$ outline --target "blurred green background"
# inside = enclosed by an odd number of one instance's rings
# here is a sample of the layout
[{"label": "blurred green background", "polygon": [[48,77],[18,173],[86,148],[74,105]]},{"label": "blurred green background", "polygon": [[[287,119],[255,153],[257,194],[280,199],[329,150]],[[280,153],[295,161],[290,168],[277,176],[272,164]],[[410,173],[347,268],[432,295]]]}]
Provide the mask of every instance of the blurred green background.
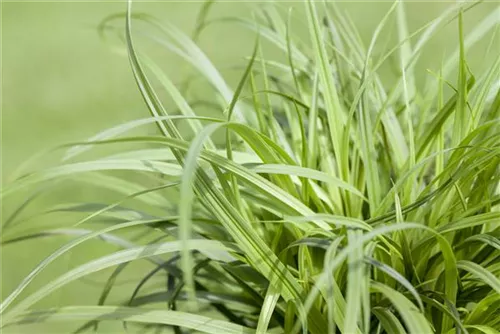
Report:
[{"label": "blurred green background", "polygon": [[[2,129],[1,137],[2,165],[2,184],[8,183],[14,170],[24,161],[40,151],[64,143],[84,140],[104,129],[130,120],[147,117],[148,113],[136,88],[127,57],[114,52],[98,37],[97,26],[107,15],[125,11],[126,2],[30,2],[16,1],[2,3]],[[200,45],[230,84],[234,85],[241,73],[233,65],[243,65],[253,46],[254,35],[244,28],[225,24],[215,24],[201,34]],[[4,247],[1,253],[2,274],[1,279],[1,297],[5,297],[38,262],[69,239],[64,236],[28,241]],[[171,22],[190,35],[202,2],[137,2],[134,6],[134,11],[152,14],[160,20]],[[85,280],[69,285],[37,305],[42,308],[68,304],[96,304],[100,290],[99,282],[105,281],[109,272],[92,275],[92,280]],[[430,76],[426,69],[437,71],[441,60],[458,47],[456,23],[451,23],[432,40],[418,65],[417,70],[422,80]],[[392,3],[390,2],[343,2],[339,5],[347,10],[368,45],[371,33]],[[27,290],[32,291],[78,263],[114,248],[97,242],[89,242],[55,263]],[[71,185],[36,199],[25,212],[26,217],[37,212],[46,205],[65,201],[69,198],[96,198],[103,202],[121,197],[116,195],[84,189]],[[143,42],[140,35],[135,37],[142,51],[152,55],[175,82],[182,83],[191,71],[179,59],[153,43]],[[405,4],[411,32],[440,14],[451,2],[413,2]],[[221,2],[212,7],[210,17],[234,16],[251,18],[250,8],[265,4],[242,2]],[[468,50],[469,64],[476,76],[487,69],[487,63],[493,56],[484,54],[492,38],[490,33],[487,38]],[[114,289],[110,301],[123,301],[120,291],[128,291],[127,297],[133,284],[149,269],[148,265],[139,263],[131,267],[123,278],[119,289]],[[499,5],[495,1],[478,5],[465,15],[465,32],[469,31]],[[7,328],[6,333],[63,333],[74,327],[62,325]],[[305,18],[300,16],[303,4],[280,2],[281,7],[293,6],[297,8],[294,29],[307,41]],[[70,227],[75,221],[74,216],[57,215],[29,221],[25,224],[57,223]],[[26,191],[2,203],[3,220],[30,194]],[[57,163],[57,156],[47,155],[30,168],[34,169]],[[107,333],[122,332],[121,327],[100,326],[100,332]],[[493,46],[498,57],[498,33]],[[270,48],[269,55],[280,53]],[[397,32],[392,30],[393,37],[397,38]],[[207,94],[200,88],[199,95]],[[169,107],[168,98],[164,103]]]}]

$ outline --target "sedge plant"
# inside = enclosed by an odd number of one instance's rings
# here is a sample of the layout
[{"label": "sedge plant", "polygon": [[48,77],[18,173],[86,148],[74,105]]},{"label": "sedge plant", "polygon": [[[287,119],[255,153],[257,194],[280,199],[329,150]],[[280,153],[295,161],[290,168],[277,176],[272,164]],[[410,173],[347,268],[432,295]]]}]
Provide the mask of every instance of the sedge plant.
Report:
[{"label": "sedge plant", "polygon": [[[103,131],[87,141],[63,145],[64,157],[58,166],[26,173],[22,169],[1,194],[5,196],[42,185],[3,222],[2,248],[27,239],[57,235],[67,235],[72,239],[48,256],[3,300],[0,308],[3,329],[32,322],[70,321],[83,323],[76,332],[98,330],[100,321],[121,321],[126,331],[235,333],[498,333],[500,327],[500,226],[500,55],[497,35],[493,34],[488,52],[497,54],[485,73],[476,78],[467,65],[466,50],[499,27],[499,7],[464,36],[463,17],[476,3],[458,3],[413,33],[408,32],[404,2],[395,1],[374,31],[369,45],[364,44],[350,19],[334,3],[305,1],[299,18],[306,27],[309,39],[301,41],[292,31],[292,12],[268,5],[257,8],[252,19],[232,18],[209,20],[210,1],[203,6],[194,35],[190,37],[172,25],[133,11],[129,1],[127,13],[110,16],[99,27],[100,34],[117,33],[125,44],[132,72],[150,116]],[[206,26],[219,23],[243,26],[256,33],[255,47],[243,66],[238,84],[231,88],[195,41]],[[65,211],[85,213],[82,219],[53,227],[23,221],[23,212],[29,203],[67,178],[122,194],[122,200],[106,204],[60,203],[41,214]],[[190,82],[176,85],[147,54],[142,53],[135,40],[148,37],[187,61],[211,95],[210,105],[219,113],[212,117],[197,115],[197,104],[188,97]],[[110,273],[96,306],[74,305],[39,310],[35,304],[63,286],[107,268]],[[59,258],[93,238],[123,248],[73,268],[30,294],[25,289]],[[456,25],[459,35],[456,52],[435,64],[440,69],[419,85],[415,65],[429,40],[446,25]],[[140,259],[151,266],[119,302],[111,303],[108,298],[127,266]],[[389,84],[379,75],[384,64],[396,58],[397,78]],[[110,146],[121,151],[95,160],[81,159],[88,151]],[[395,24],[397,35],[393,47],[379,48],[389,43],[382,32],[387,25]],[[155,135],[129,135],[132,130],[149,124],[157,127]],[[264,44],[277,47],[285,57],[277,59],[266,58]],[[130,229],[149,237],[135,240],[119,233]],[[150,27],[145,34],[134,34],[136,22]],[[152,291],[144,288],[154,279],[166,281]],[[163,103],[158,90],[169,94],[171,103]],[[116,21],[126,22],[124,31],[116,29]],[[124,177],[123,170],[136,172],[137,177]],[[137,211],[131,203],[139,203],[142,209]]]}]

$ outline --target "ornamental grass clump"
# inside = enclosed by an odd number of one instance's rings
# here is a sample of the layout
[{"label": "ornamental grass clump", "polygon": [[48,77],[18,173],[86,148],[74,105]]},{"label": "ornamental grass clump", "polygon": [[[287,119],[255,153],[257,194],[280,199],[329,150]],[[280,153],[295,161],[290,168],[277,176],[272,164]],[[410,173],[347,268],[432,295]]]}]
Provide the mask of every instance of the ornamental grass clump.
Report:
[{"label": "ornamental grass clump", "polygon": [[[498,39],[495,34],[486,53],[497,53],[487,72],[475,77],[466,63],[466,50],[499,27],[499,7],[464,37],[462,18],[475,3],[458,3],[413,33],[408,32],[403,2],[395,2],[376,28],[367,47],[348,18],[334,3],[304,1],[303,12],[283,12],[272,6],[260,6],[251,20],[237,18],[208,20],[211,1],[203,6],[193,39],[173,26],[132,10],[106,18],[98,28],[103,36],[118,32],[126,46],[134,78],[150,116],[103,131],[87,141],[62,145],[64,157],[57,166],[25,173],[24,166],[14,181],[3,188],[3,197],[45,184],[57,187],[56,180],[70,179],[121,194],[123,199],[109,203],[60,203],[41,214],[65,211],[81,214],[79,219],[51,225],[36,224],[36,216],[21,224],[24,207],[37,196],[29,197],[4,221],[2,247],[28,239],[65,234],[72,239],[47,257],[3,300],[0,310],[4,329],[32,322],[73,321],[78,332],[97,330],[103,321],[122,321],[124,331],[240,333],[497,333],[500,328],[500,239],[500,100]],[[231,88],[194,41],[206,26],[221,21],[231,25],[241,25],[256,33],[254,51],[246,60],[238,84]],[[184,59],[203,81],[215,116],[200,116],[188,93],[191,83],[175,84],[147,54],[142,53],[135,40],[151,39]],[[38,309],[36,303],[67,284],[107,268],[109,273],[96,306],[74,304],[50,309]],[[94,239],[123,248],[74,267],[34,291],[24,291],[52,262]],[[458,27],[457,51],[442,60],[436,57],[437,72],[425,74],[426,83],[418,84],[416,63],[430,38],[450,23]],[[128,267],[140,259],[150,266],[118,300],[109,298]],[[302,41],[292,32],[292,17],[300,14],[309,35]],[[398,72],[392,83],[379,75],[382,66],[395,58]],[[382,32],[388,24],[396,24],[397,39],[392,47]],[[107,147],[118,152],[94,159],[83,159],[89,152]],[[132,136],[131,131],[149,124],[157,126],[156,134]],[[273,45],[282,51],[283,58],[266,58],[263,45]],[[150,28],[133,35],[135,24]],[[126,21],[125,31],[116,31],[119,20]],[[168,93],[170,102],[162,102],[158,92]]]}]

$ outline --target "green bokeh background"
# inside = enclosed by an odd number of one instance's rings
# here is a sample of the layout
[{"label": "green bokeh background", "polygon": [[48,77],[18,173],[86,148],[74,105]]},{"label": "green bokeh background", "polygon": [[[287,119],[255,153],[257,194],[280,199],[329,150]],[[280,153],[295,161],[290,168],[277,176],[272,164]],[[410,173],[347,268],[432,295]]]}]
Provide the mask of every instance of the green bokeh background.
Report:
[{"label": "green bokeh background", "polygon": [[[98,36],[96,27],[107,15],[125,11],[126,3],[117,1],[71,2],[30,2],[17,1],[2,3],[2,96],[1,100],[2,112],[1,145],[2,157],[2,184],[8,183],[13,172],[25,160],[40,151],[64,143],[83,140],[106,128],[131,120],[146,117],[148,113],[136,88],[127,58],[113,51]],[[208,28],[201,36],[200,45],[230,84],[234,85],[241,72],[234,69],[232,65],[243,65],[253,46],[254,35],[241,27],[218,24]],[[38,262],[69,239],[64,237],[34,240],[2,248],[1,296],[5,297]],[[133,10],[150,13],[159,19],[173,23],[187,33],[192,32],[201,2],[151,2],[137,1]],[[451,23],[432,40],[417,67],[418,77],[422,80],[430,76],[426,69],[437,71],[439,63],[458,46],[456,23]],[[40,276],[28,290],[32,291],[75,265],[93,257],[116,249],[97,242],[90,242],[59,260]],[[391,4],[371,1],[341,3],[358,27],[366,44],[379,21]],[[69,304],[95,304],[100,291],[99,285],[88,281],[80,281],[63,288],[39,304],[40,308]],[[115,194],[78,187],[73,184],[37,199],[27,210],[26,216],[35,213],[47,204],[82,198],[110,201],[121,197]],[[144,42],[137,36],[141,50],[153,56],[175,82],[182,82],[191,72],[179,59],[156,45]],[[452,2],[407,2],[407,14],[411,32],[440,14]],[[469,64],[473,72],[477,75],[488,69],[486,64],[498,53],[498,34],[494,37],[493,54],[483,55],[493,36],[489,33],[488,38],[468,50]],[[135,281],[151,268],[146,263],[137,263],[127,270],[118,288],[113,291],[110,301],[120,301],[128,297]],[[217,17],[230,15],[251,18],[249,9],[259,4],[240,2],[224,2],[214,6],[210,16]],[[496,1],[479,5],[465,15],[465,32],[469,31],[499,5]],[[59,325],[7,328],[6,333],[64,333],[75,326]],[[68,226],[75,222],[74,216],[57,215],[29,221],[25,224],[64,223]],[[2,215],[4,219],[12,212],[13,208],[29,195],[28,190],[2,203]],[[48,154],[31,166],[32,170],[43,166],[57,164],[57,155]],[[99,328],[102,333],[124,332],[120,326],[104,325]],[[297,21],[293,29],[307,40],[304,22]],[[104,282],[110,272],[103,272],[92,276],[93,281]],[[267,54],[279,57],[278,51],[269,46]],[[210,95],[199,87],[194,93],[200,96]],[[386,66],[384,76],[390,81],[390,67]],[[293,3],[299,15],[303,4]],[[165,99],[166,108],[170,107],[169,100]],[[398,32],[392,31],[394,39]]]}]

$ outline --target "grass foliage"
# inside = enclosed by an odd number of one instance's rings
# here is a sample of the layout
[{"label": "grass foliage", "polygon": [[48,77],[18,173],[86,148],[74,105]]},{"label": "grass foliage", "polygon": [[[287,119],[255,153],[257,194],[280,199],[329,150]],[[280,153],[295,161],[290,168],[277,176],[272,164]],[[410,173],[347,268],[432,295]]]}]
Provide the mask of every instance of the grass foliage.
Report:
[{"label": "grass foliage", "polygon": [[[500,326],[500,241],[500,107],[498,38],[494,35],[488,52],[498,52],[486,73],[475,78],[466,64],[466,50],[500,25],[498,8],[464,37],[462,20],[474,3],[459,3],[410,35],[403,1],[396,1],[377,27],[367,48],[350,20],[332,3],[304,1],[300,18],[308,30],[307,42],[292,32],[293,13],[266,4],[255,12],[253,20],[234,18],[208,21],[211,1],[202,6],[194,36],[189,37],[175,27],[130,10],[105,19],[98,29],[102,35],[117,31],[115,23],[126,20],[126,29],[118,31],[127,48],[132,71],[151,117],[105,130],[88,141],[63,145],[64,157],[59,165],[25,174],[24,169],[38,160],[37,156],[21,168],[15,180],[3,188],[2,197],[10,196],[24,189],[35,189],[3,224],[2,248],[31,238],[64,235],[72,239],[40,263],[1,303],[2,324],[6,329],[17,324],[58,321],[86,322],[77,331],[93,330],[104,320],[123,321],[124,328],[182,333],[193,331],[217,333],[498,333]],[[259,37],[233,90],[195,42],[205,27],[220,21],[249,28]],[[59,212],[80,214],[80,220],[53,227],[36,224],[36,215],[22,225],[24,208],[32,201],[67,178],[122,194],[123,199],[113,203],[59,203],[38,215]],[[189,96],[190,83],[176,84],[135,43],[140,38],[152,39],[183,58],[203,78],[218,116],[197,116],[196,105]],[[43,310],[36,308],[36,303],[71,282],[108,268],[109,276],[96,306],[75,305]],[[92,238],[123,248],[78,266],[33,292],[26,289],[53,262]],[[460,35],[456,52],[442,61],[436,57],[439,72],[427,75],[425,84],[418,84],[415,65],[428,40],[448,24],[455,24]],[[153,266],[119,302],[107,300],[128,264],[141,259]],[[396,58],[396,80],[389,85],[378,75],[383,65]],[[82,159],[89,151],[108,146],[120,151],[97,159]],[[157,126],[157,135],[130,135],[131,131],[149,124]],[[264,44],[282,49],[283,59],[266,59]],[[383,32],[389,24],[395,24],[398,39],[392,48]],[[161,279],[166,283],[143,292],[149,281]],[[135,23],[150,27],[140,34],[133,34]],[[143,239],[121,233],[127,230],[143,233]],[[162,103],[158,91],[168,94],[172,102]],[[454,70],[459,74],[457,80],[449,79]]]}]

